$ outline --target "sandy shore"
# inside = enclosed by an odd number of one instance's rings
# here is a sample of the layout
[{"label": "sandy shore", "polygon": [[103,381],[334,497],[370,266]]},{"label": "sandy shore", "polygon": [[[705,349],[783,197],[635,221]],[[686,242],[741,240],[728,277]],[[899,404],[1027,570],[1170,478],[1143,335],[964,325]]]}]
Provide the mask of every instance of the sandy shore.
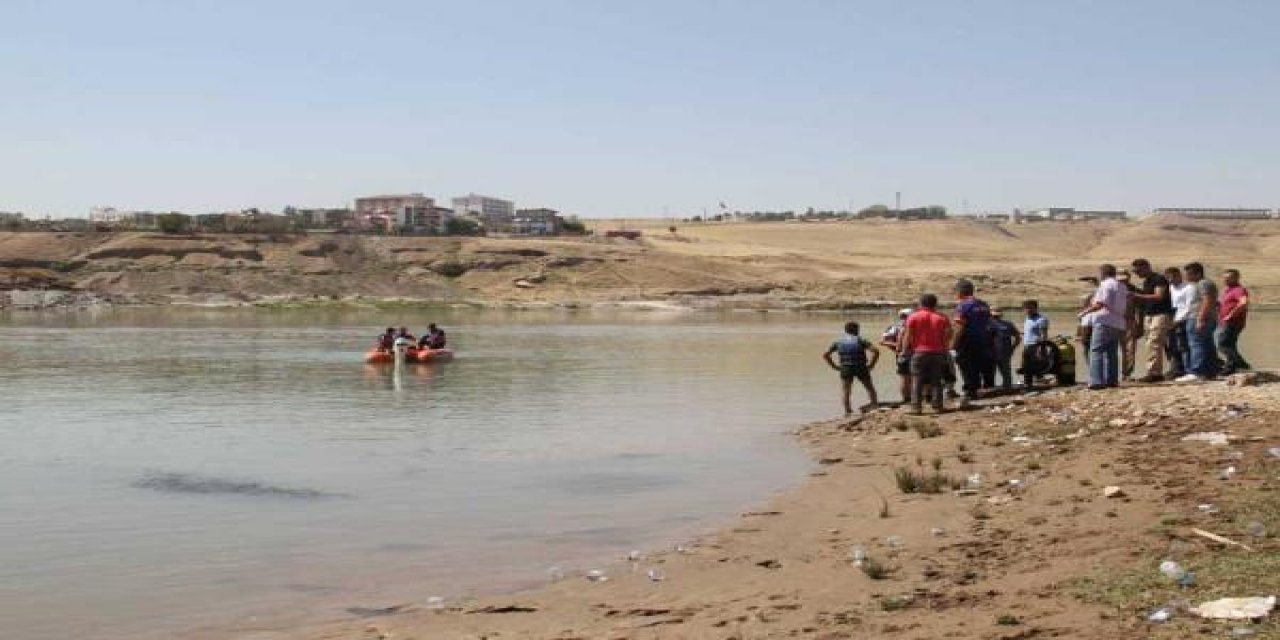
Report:
[{"label": "sandy shore", "polygon": [[[1212,597],[1270,595],[1280,589],[1280,498],[1276,490],[1280,460],[1266,450],[1280,445],[1280,394],[1277,385],[1230,386],[1220,382],[1200,385],[1129,387],[1110,392],[1054,391],[1028,398],[993,398],[973,410],[917,419],[893,410],[806,426],[795,434],[816,460],[810,478],[798,488],[727,523],[719,533],[600,568],[607,581],[574,572],[532,591],[460,602],[365,603],[357,616],[300,629],[243,628],[231,636],[239,640],[417,638],[626,638],[1142,638],[1226,637],[1235,628],[1249,629],[1255,638],[1280,637],[1275,615],[1263,623],[1201,621],[1176,606]],[[941,493],[904,493],[894,480],[896,469],[946,476]],[[1182,589],[1162,577],[1155,567],[1169,556],[1199,571],[1200,583]],[[1252,552],[1216,543],[1192,533],[1196,527],[1251,544]],[[1220,446],[1182,438],[1199,431],[1226,431],[1231,440]],[[1158,625],[1145,621],[1148,611],[1174,602],[1174,620]],[[1248,532],[1258,525],[1268,529],[1265,538]],[[1115,486],[1120,494],[1106,498],[1104,488]],[[867,557],[859,567],[856,548]]]}]

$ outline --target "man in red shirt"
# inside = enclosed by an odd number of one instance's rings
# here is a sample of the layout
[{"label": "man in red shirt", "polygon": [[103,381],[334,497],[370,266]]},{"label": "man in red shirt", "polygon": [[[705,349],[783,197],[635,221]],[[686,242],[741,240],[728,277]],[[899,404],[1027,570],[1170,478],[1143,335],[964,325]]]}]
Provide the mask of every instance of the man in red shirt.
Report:
[{"label": "man in red shirt", "polygon": [[1239,370],[1247,370],[1251,368],[1249,364],[1238,351],[1237,344],[1240,335],[1245,328],[1249,303],[1249,295],[1247,289],[1240,284],[1240,272],[1235,269],[1228,269],[1223,272],[1223,288],[1219,301],[1218,325],[1216,339],[1218,350],[1226,361],[1219,375],[1230,375]]},{"label": "man in red shirt", "polygon": [[904,351],[911,354],[911,372],[913,380],[912,408],[914,413],[922,413],[924,390],[928,387],[932,406],[939,414],[944,410],[943,399],[943,376],[948,363],[948,353],[953,333],[952,324],[947,317],[937,312],[938,298],[933,293],[921,296],[919,308],[908,317],[900,343]]}]

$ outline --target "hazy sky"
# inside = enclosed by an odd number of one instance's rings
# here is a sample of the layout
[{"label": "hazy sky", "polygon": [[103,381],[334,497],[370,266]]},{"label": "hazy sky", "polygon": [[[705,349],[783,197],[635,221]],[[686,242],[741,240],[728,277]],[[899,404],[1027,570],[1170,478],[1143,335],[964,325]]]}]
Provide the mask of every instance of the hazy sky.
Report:
[{"label": "hazy sky", "polygon": [[565,0],[477,1],[0,0],[0,210],[83,215],[91,205],[196,211],[250,207],[339,206],[364,193],[418,191],[443,199],[474,191],[585,215],[692,215],[723,201],[732,209],[841,208],[887,202],[902,190],[904,205],[939,204],[981,210],[1050,206],[1141,209],[1158,206],[1280,206],[1280,3],[1272,0],[940,1]]}]

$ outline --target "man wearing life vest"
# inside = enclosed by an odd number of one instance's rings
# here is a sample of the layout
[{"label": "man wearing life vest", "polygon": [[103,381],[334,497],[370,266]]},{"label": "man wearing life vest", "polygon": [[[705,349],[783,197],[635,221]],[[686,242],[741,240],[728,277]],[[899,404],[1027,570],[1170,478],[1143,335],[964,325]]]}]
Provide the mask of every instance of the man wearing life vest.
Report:
[{"label": "man wearing life vest", "polygon": [[[871,407],[878,405],[877,395],[870,373],[879,359],[879,351],[873,344],[859,336],[859,325],[855,322],[847,322],[844,328],[846,333],[829,346],[828,350],[823,354],[823,358],[830,367],[840,373],[843,406],[846,415],[852,415],[852,407],[850,399],[853,379],[857,379],[866,389]],[[839,354],[839,365],[833,359],[832,354]]]}]

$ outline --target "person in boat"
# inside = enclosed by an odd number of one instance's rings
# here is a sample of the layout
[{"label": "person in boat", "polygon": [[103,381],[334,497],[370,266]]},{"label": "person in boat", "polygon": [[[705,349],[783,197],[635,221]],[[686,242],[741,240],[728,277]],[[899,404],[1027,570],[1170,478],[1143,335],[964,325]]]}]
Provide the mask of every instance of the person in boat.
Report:
[{"label": "person in boat", "polygon": [[417,338],[413,334],[408,331],[407,327],[400,327],[396,333],[395,338],[403,338],[411,342],[416,342]]},{"label": "person in boat", "polygon": [[394,343],[397,337],[395,328],[388,327],[383,334],[379,335],[376,340],[376,350],[382,352],[391,352],[394,347]]},{"label": "person in boat", "polygon": [[445,332],[432,322],[428,327],[428,331],[419,342],[419,348],[437,349],[441,349],[445,348],[447,341]]}]

